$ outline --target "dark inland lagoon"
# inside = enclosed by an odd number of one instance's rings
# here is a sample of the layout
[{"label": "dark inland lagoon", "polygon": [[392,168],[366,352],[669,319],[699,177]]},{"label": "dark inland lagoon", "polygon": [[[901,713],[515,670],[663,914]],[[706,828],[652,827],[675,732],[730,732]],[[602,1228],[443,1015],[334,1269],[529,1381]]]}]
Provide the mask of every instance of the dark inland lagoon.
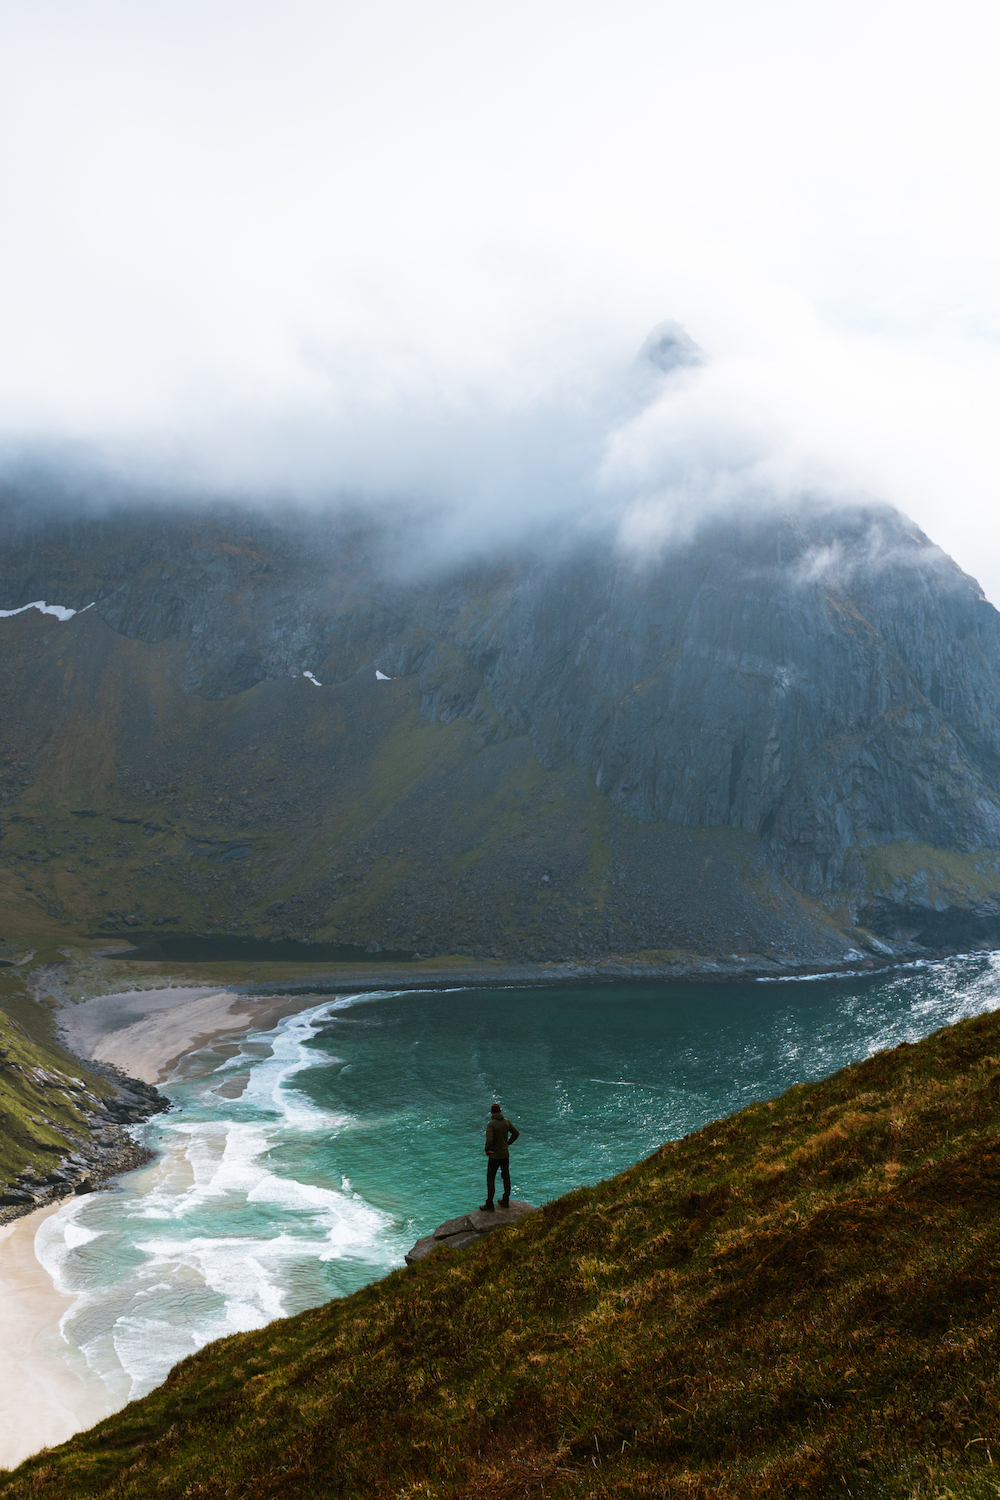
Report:
[{"label": "dark inland lagoon", "polygon": [[137,1131],[158,1152],[155,1163],[124,1178],[119,1191],[70,1199],[38,1229],[37,1252],[61,1289],[77,1299],[63,1318],[64,1355],[86,1378],[102,1380],[116,1406],[160,1383],[172,1364],[208,1341],[342,1295],[402,1264],[404,1253],[420,1235],[483,1200],[483,1137],[490,1104],[498,1098],[522,1133],[512,1152],[514,1194],[537,1203],[617,1173],[664,1142],[750,1103],[1000,1003],[1000,954],[976,954],[870,976],[737,984],[396,992],[331,999],[304,996],[302,1012],[220,1053],[210,1049],[188,1055],[165,1090],[178,1107]]},{"label": "dark inland lagoon", "polygon": [[379,945],[363,946],[293,939],[209,933],[161,932],[131,932],[126,935],[132,947],[108,953],[107,958],[139,962],[205,963],[210,962],[240,963],[263,962],[299,963],[366,963],[381,962],[404,963],[415,961],[415,955],[409,951],[384,949]]}]

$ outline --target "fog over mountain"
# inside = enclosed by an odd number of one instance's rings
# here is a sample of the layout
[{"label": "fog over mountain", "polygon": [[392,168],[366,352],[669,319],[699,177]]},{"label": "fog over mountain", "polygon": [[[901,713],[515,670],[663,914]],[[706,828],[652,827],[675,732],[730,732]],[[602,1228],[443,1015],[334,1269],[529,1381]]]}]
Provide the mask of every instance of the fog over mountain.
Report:
[{"label": "fog over mountain", "polygon": [[[994,1477],[999,1069],[991,1016],[1000,968],[1000,244],[1000,9],[981,0],[696,0],[0,0],[0,1283],[15,1360],[0,1383],[0,1466],[36,1453],[0,1494],[416,1496],[611,1495],[962,1495]],[[474,1120],[492,1107],[524,1130],[497,1204]]]},{"label": "fog over mountain", "polygon": [[63,620],[33,610],[6,616],[5,876],[14,895],[93,932],[150,919],[527,959],[647,952],[771,963],[992,940],[1000,899],[997,629],[1000,361],[1000,216],[989,192],[1000,113],[994,63],[1000,20],[969,0],[942,12],[852,0],[828,14],[790,4],[519,3],[504,10],[259,0],[161,6],[94,0],[63,10],[0,4],[0,182],[6,214],[0,249],[0,608],[42,601],[79,612]]},{"label": "fog over mountain", "polygon": [[[702,516],[813,496],[899,506],[1000,598],[1000,556],[992,518],[1000,468],[991,432],[1000,392],[996,279],[1000,228],[991,182],[999,108],[994,81],[998,18],[971,0],[943,12],[896,3],[849,3],[828,14],[773,0],[748,11],[732,2],[510,5],[501,17],[437,0],[417,11],[390,0],[363,8],[310,1],[153,5],[87,0],[70,8],[0,4],[0,176],[6,224],[0,251],[0,444],[8,470],[39,462],[135,488],[200,497],[433,509],[442,549],[508,544],[525,524],[615,519],[623,542],[642,551]],[[660,318],[676,319],[709,358],[678,372],[669,396],[634,384],[634,352]]]},{"label": "fog over mountain", "polygon": [[655,553],[621,551],[610,534],[547,530],[548,547],[524,544],[427,566],[427,536],[412,530],[419,567],[403,566],[399,524],[365,510],[321,512],[123,501],[86,516],[42,504],[30,487],[1,497],[7,542],[0,564],[5,718],[0,879],[10,908],[93,933],[170,924],[475,959],[652,966],[665,973],[921,955],[998,941],[1000,929],[1000,616],[973,581],[907,519],[888,507],[800,506],[711,522]]}]

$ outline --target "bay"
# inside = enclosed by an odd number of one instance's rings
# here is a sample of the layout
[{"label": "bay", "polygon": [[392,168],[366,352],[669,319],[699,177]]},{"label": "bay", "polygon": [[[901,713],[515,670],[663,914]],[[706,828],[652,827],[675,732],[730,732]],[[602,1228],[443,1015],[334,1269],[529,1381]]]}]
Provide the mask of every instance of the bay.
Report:
[{"label": "bay", "polygon": [[174,1363],[211,1340],[343,1295],[397,1267],[416,1238],[482,1201],[485,1170],[483,1138],[490,1105],[497,1099],[522,1133],[512,1152],[513,1195],[538,1203],[616,1173],[668,1140],[752,1102],[1000,1003],[1000,954],[976,954],[881,974],[797,982],[409,992],[303,1000],[303,1011],[233,1046],[188,1055],[165,1090],[176,1107],[137,1130],[158,1155],[153,1164],[122,1179],[117,1190],[69,1200],[39,1226],[35,1250],[59,1289],[75,1298],[61,1322],[62,1356],[120,1405],[160,1383]]}]

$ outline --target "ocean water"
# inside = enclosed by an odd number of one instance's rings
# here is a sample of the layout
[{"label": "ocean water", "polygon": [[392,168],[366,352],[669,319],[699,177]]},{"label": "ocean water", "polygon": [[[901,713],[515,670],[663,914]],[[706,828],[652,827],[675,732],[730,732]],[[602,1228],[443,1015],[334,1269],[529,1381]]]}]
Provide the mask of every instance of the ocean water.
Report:
[{"label": "ocean water", "polygon": [[39,1226],[35,1250],[59,1288],[75,1298],[61,1325],[63,1357],[121,1404],[160,1383],[174,1363],[212,1340],[341,1296],[400,1265],[413,1240],[483,1200],[483,1138],[490,1105],[497,1098],[522,1133],[512,1152],[513,1195],[538,1203],[614,1174],[663,1143],[743,1105],[959,1019],[1000,1005],[1000,954],[968,956],[879,976],[792,983],[397,993],[305,1001],[303,1012],[238,1044],[189,1055],[165,1090],[176,1108],[135,1130],[158,1153],[154,1164],[123,1179],[118,1190],[72,1199]]}]

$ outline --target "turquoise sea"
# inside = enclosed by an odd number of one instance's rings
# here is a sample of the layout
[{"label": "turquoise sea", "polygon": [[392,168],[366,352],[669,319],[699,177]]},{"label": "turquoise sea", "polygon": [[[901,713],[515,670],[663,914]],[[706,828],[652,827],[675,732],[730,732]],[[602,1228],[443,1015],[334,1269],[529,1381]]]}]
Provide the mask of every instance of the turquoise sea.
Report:
[{"label": "turquoise sea", "polygon": [[161,1382],[172,1364],[211,1340],[342,1295],[400,1265],[413,1240],[483,1200],[483,1137],[490,1104],[497,1098],[522,1133],[512,1152],[514,1195],[537,1203],[618,1172],[665,1141],[802,1080],[816,1079],[856,1059],[1000,1004],[1000,954],[968,956],[870,977],[717,985],[389,993],[305,1001],[301,1013],[223,1053],[209,1049],[189,1056],[165,1089],[176,1107],[136,1131],[158,1154],[154,1164],[123,1179],[118,1190],[72,1199],[40,1225],[35,1249],[60,1289],[75,1297],[61,1327],[65,1358],[104,1380],[116,1405]]}]

